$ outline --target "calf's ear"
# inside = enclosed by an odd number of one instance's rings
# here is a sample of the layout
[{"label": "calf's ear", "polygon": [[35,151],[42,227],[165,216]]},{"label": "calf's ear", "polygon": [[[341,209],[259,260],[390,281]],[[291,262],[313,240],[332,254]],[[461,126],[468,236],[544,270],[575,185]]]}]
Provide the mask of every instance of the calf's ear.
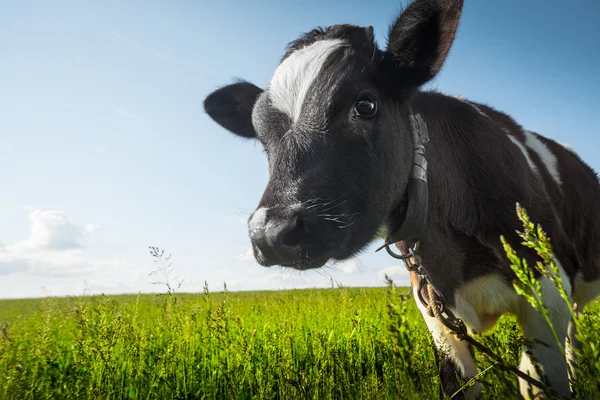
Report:
[{"label": "calf's ear", "polygon": [[401,80],[404,85],[416,87],[420,86],[434,78],[440,71],[446,59],[456,34],[459,24],[463,6],[463,0],[415,0],[400,14],[392,25],[388,35],[387,52],[386,56],[396,76]]},{"label": "calf's ear", "polygon": [[207,114],[216,122],[224,128],[237,135],[246,138],[256,138],[256,134],[252,122],[252,109],[257,99],[264,90],[249,82],[243,81],[239,81],[220,88],[209,94],[204,101],[204,108]]}]

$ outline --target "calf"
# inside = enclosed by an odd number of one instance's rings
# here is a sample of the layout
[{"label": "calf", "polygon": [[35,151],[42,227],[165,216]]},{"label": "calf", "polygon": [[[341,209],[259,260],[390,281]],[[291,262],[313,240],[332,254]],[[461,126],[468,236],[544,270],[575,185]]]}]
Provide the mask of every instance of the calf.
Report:
[{"label": "calf", "polygon": [[[532,266],[538,257],[530,248],[523,247],[516,232],[521,226],[514,208],[519,202],[550,236],[565,288],[579,311],[600,293],[600,187],[597,176],[572,150],[522,127],[508,115],[482,104],[419,88],[438,74],[452,45],[459,24],[463,1],[416,0],[402,11],[391,26],[385,51],[375,43],[373,28],[343,24],[312,30],[290,44],[266,89],[241,80],[215,90],[203,102],[210,118],[234,134],[260,141],[268,158],[269,182],[248,224],[254,257],[263,266],[279,265],[300,270],[319,268],[329,261],[349,259],[377,239],[407,240],[419,236],[418,253],[435,289],[454,313],[474,332],[489,330],[503,313],[515,313],[527,339],[539,339],[550,346],[534,345],[532,352],[555,391],[570,395],[567,366],[544,319],[511,286],[515,278],[500,241],[501,234]],[[467,344],[445,333],[440,322],[420,310],[443,358],[441,376],[443,390],[450,395],[460,386],[457,374],[465,381],[479,372]],[[561,340],[574,335],[569,310],[550,280],[537,275],[543,288],[543,298]],[[424,145],[427,163],[414,150],[415,131],[425,132],[425,125],[430,139]],[[525,351],[519,369],[538,378]],[[478,398],[482,391],[478,383],[462,394],[466,398]],[[521,393],[526,396],[527,385],[519,380]]]}]

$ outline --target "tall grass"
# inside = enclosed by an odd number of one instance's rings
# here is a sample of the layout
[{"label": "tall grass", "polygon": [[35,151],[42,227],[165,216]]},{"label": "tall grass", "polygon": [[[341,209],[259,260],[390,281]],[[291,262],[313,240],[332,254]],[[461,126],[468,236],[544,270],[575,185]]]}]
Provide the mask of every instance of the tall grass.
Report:
[{"label": "tall grass", "polygon": [[[576,396],[583,398],[600,398],[600,353],[597,345],[598,329],[590,330],[590,313],[582,317],[581,310],[575,310],[570,295],[564,288],[560,270],[553,253],[551,241],[545,232],[542,226],[531,221],[526,210],[516,203],[516,214],[523,225],[523,231],[516,232],[521,237],[523,245],[535,250],[541,260],[537,261],[534,266],[529,266],[525,258],[520,258],[516,252],[502,236],[501,239],[512,268],[517,278],[513,284],[517,293],[525,298],[530,305],[542,316],[552,331],[554,339],[562,355],[566,356],[568,343],[560,339],[550,317],[550,312],[542,300],[542,286],[539,280],[535,278],[534,272],[539,273],[541,277],[548,278],[558,291],[568,310],[577,330],[576,339],[584,344],[581,348],[568,348],[580,358],[575,367],[578,373],[583,372],[583,377],[573,376],[569,370],[569,379],[574,387]],[[524,343],[529,352],[533,343]],[[538,363],[534,365],[541,371]],[[530,392],[533,397],[533,391],[531,387]],[[597,329],[597,325],[592,325]]]},{"label": "tall grass", "polygon": [[[203,294],[178,293],[179,285],[169,283],[165,295],[93,296],[0,301],[0,321],[9,340],[0,335],[0,399],[355,399],[438,399],[439,385],[431,338],[412,298],[405,295],[407,288],[356,288],[334,287],[327,289],[229,293],[226,288],[215,292],[205,286]],[[579,399],[597,398],[600,373],[600,303],[596,302],[585,310],[580,321],[582,348],[580,377],[574,384]],[[501,317],[495,329],[479,338],[510,363],[517,366],[520,355],[521,332],[512,316]],[[495,367],[484,355],[476,354],[486,398],[517,398],[518,388],[516,377]],[[163,252],[155,249],[154,255],[165,274],[171,270]]]}]

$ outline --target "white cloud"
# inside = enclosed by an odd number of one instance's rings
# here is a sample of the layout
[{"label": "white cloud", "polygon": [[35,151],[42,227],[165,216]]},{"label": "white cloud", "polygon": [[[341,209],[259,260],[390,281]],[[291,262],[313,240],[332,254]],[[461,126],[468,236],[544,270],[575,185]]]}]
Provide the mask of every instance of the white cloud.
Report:
[{"label": "white cloud", "polygon": [[377,275],[380,280],[385,281],[385,274],[394,282],[395,285],[406,286],[410,280],[409,274],[404,266],[392,266],[390,267],[382,268],[377,271]]},{"label": "white cloud", "polygon": [[[239,267],[229,267],[221,271],[222,281],[209,280],[209,285],[217,284],[216,290],[221,290],[223,280],[225,280],[230,290],[276,290],[306,288],[326,288],[331,286],[332,281],[346,286],[356,286],[369,287],[386,285],[385,274],[387,274],[397,286],[409,286],[409,275],[404,266],[393,266],[380,269],[367,268],[359,258],[353,258],[343,261],[329,264],[317,270],[300,271],[276,266],[268,268],[259,265],[255,262],[251,247],[244,252],[239,254],[235,258],[239,263]],[[190,281],[182,290],[191,291],[201,286],[199,282]]]},{"label": "white cloud", "polygon": [[[333,270],[341,272],[347,274],[351,274],[360,272],[358,264],[358,260],[355,258],[351,258],[344,261],[338,262],[330,266]],[[253,252],[252,247],[249,247],[246,251],[237,255],[235,259],[239,261],[254,263],[255,260]]]},{"label": "white cloud", "polygon": [[354,258],[352,258],[338,263],[335,266],[336,269],[347,274],[359,273],[358,261]]},{"label": "white cloud", "polygon": [[251,261],[255,259],[253,253],[252,247],[251,246],[248,250],[242,253],[238,254],[235,258],[236,260],[245,261]]},{"label": "white cloud", "polygon": [[95,231],[99,228],[99,226],[92,224],[86,224],[84,227],[84,229],[86,233],[91,235]]},{"label": "white cloud", "polygon": [[125,282],[141,280],[142,272],[126,261],[119,259],[95,259],[88,256],[84,244],[86,240],[90,239],[98,227],[92,224],[78,225],[73,222],[65,212],[52,210],[43,211],[38,209],[34,209],[29,212],[30,228],[28,237],[21,241],[0,247],[0,276],[18,275],[24,277],[67,278],[102,277],[110,279],[118,279]]},{"label": "white cloud", "polygon": [[[72,221],[67,213],[59,211],[29,208],[30,229],[28,235],[18,242],[0,244],[0,298],[53,295],[109,294],[165,291],[164,285],[152,285],[151,282],[163,280],[162,276],[149,276],[149,272],[156,268],[149,259],[147,263],[139,259],[136,263],[121,258],[108,256],[94,257],[89,249],[96,247],[95,238],[98,227],[93,224]],[[368,266],[361,256],[343,262],[331,263],[320,269],[301,271],[280,267],[265,268],[257,264],[249,247],[242,247],[234,260],[223,257],[211,260],[201,252],[198,260],[193,260],[180,253],[177,258],[182,261],[173,261],[173,275],[185,279],[179,291],[186,292],[202,292],[204,281],[208,282],[210,291],[221,291],[225,281],[229,290],[274,290],[312,288],[328,288],[339,284],[348,287],[380,287],[386,285],[385,274],[389,275],[397,286],[409,285],[408,275],[403,266],[388,266],[378,269],[372,265],[378,262],[379,257],[373,256],[372,264]],[[229,218],[232,223],[236,218]]]},{"label": "white cloud", "polygon": [[117,259],[99,260],[86,257],[82,251],[50,251],[46,252],[8,252],[0,253],[0,276],[5,275],[18,274],[28,276],[33,276],[63,278],[70,277],[77,278],[81,278],[99,273],[109,272],[118,274],[122,277],[132,276],[137,273],[133,266],[123,260]]},{"label": "white cloud", "polygon": [[95,228],[93,225],[89,224],[82,228],[74,224],[66,213],[59,211],[43,211],[36,209],[29,213],[30,225],[30,234],[28,238],[20,242],[6,246],[7,251],[13,253],[21,253],[29,251],[60,250],[68,250],[79,249],[83,247],[82,242],[92,234]]}]

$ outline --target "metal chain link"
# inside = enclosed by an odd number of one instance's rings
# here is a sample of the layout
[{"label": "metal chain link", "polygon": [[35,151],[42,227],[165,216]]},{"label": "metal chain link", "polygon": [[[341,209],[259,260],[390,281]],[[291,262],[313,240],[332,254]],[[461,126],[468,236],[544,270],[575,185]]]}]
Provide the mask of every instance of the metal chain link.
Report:
[{"label": "metal chain link", "polygon": [[[429,316],[437,318],[443,325],[448,333],[452,334],[460,341],[465,340],[492,359],[497,362],[499,368],[510,371],[531,384],[557,397],[564,397],[534,378],[513,366],[506,364],[504,360],[495,354],[492,350],[475,339],[470,335],[464,322],[456,316],[446,305],[441,296],[430,283],[429,278],[426,272],[415,254],[419,242],[410,250],[403,241],[395,243],[396,247],[402,252],[402,256],[395,253],[389,248],[390,242],[384,245],[387,251],[392,257],[403,260],[407,271],[416,273],[419,277],[419,283],[417,289],[417,295],[418,299],[425,308]],[[424,287],[426,290],[428,300],[424,299],[423,292]]]}]

